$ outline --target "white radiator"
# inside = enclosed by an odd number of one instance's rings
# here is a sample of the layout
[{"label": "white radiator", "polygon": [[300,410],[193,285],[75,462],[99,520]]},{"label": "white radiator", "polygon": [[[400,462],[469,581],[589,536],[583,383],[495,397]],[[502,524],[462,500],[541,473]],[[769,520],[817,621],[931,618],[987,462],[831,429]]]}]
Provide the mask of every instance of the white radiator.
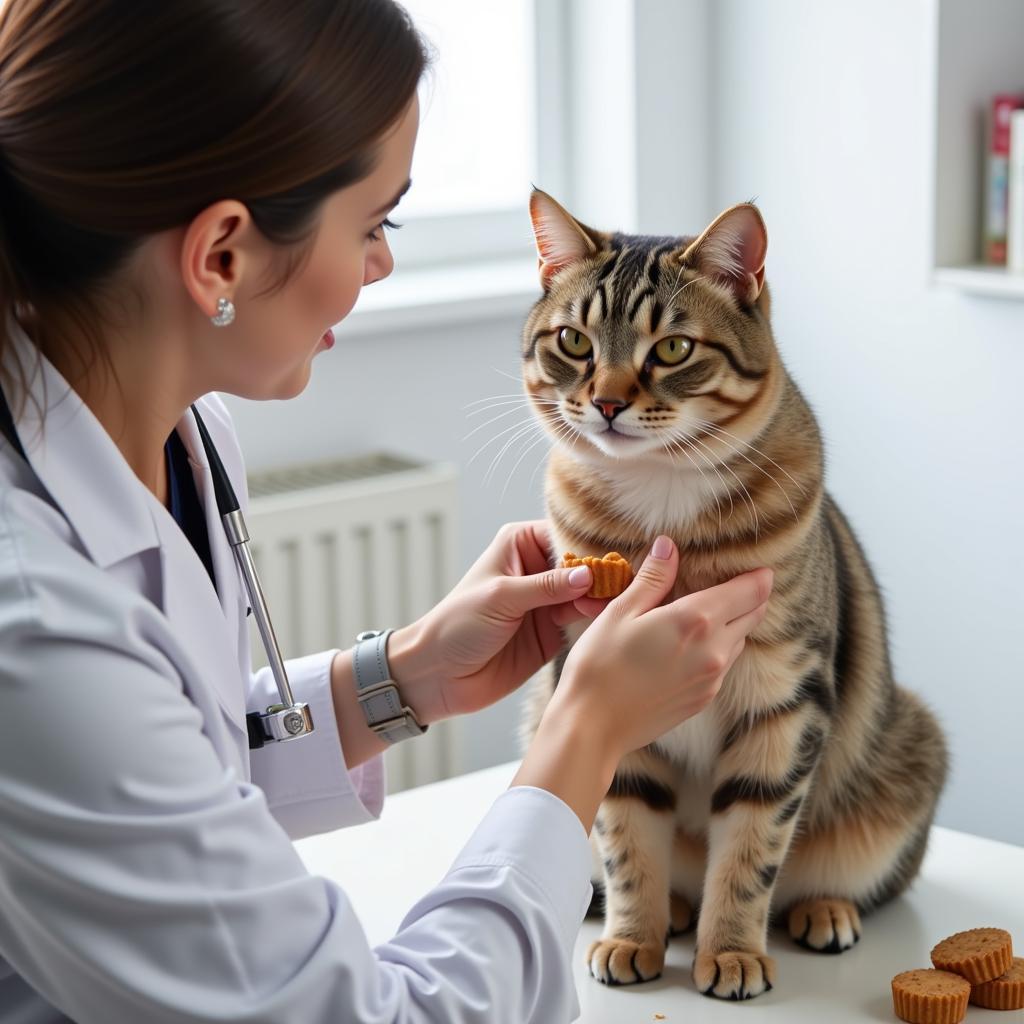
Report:
[{"label": "white radiator", "polygon": [[[335,647],[352,647],[356,633],[369,628],[398,627],[413,622],[453,587],[457,565],[457,474],[450,464],[425,464],[389,455],[375,455],[297,466],[249,475],[251,546],[283,656],[289,658]],[[451,720],[432,725],[425,735],[399,743],[385,752],[389,793],[461,773],[464,769],[457,721]],[[251,633],[254,668],[266,665],[265,655],[254,624]]]}]

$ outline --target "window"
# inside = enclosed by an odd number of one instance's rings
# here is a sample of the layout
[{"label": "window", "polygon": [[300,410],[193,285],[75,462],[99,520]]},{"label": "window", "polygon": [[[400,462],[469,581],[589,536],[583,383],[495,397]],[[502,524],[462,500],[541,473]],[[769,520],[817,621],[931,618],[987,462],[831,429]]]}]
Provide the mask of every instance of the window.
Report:
[{"label": "window", "polygon": [[420,87],[421,122],[412,171],[413,186],[394,215],[403,228],[389,237],[397,260],[405,267],[443,262],[463,263],[533,254],[527,206],[531,185],[556,189],[560,157],[550,144],[559,137],[551,125],[561,115],[562,69],[545,55],[556,51],[563,15],[563,0],[505,0],[501,3],[481,3],[477,0],[402,0],[418,28],[436,50],[436,61]]}]

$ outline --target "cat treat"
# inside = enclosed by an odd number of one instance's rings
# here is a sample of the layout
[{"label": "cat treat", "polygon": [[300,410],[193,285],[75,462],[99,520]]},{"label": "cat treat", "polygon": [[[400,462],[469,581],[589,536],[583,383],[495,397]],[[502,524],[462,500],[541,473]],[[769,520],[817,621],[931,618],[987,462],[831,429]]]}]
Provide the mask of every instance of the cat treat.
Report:
[{"label": "cat treat", "polygon": [[970,1002],[981,1007],[999,1010],[1014,1010],[1024,1008],[1024,958],[1014,957],[1008,971],[1002,976],[991,981],[972,986]]},{"label": "cat treat", "polygon": [[1006,930],[995,928],[978,928],[957,933],[943,940],[933,948],[930,955],[933,965],[940,970],[951,971],[964,977],[972,984],[978,985],[1000,977],[1009,970],[1012,960],[1012,938]]},{"label": "cat treat", "polygon": [[964,978],[948,971],[929,969],[916,969],[899,973],[892,981],[892,991],[895,1013],[902,1020],[915,1024],[956,1024],[963,1019],[971,992],[971,984]]},{"label": "cat treat", "polygon": [[593,556],[578,557],[569,551],[563,555],[562,566],[568,568],[585,565],[590,567],[594,581],[585,596],[595,598],[613,598],[623,592],[632,580],[633,576],[631,565],[617,552],[611,552],[600,558]]},{"label": "cat treat", "polygon": [[935,968],[904,971],[891,980],[894,1010],[899,1019],[917,1024],[954,1024],[963,1019],[968,1002],[988,1009],[1011,1010],[1024,1008],[1024,958],[1012,957],[1012,937],[1007,931],[997,928],[975,928],[949,936],[934,947],[930,955]]}]

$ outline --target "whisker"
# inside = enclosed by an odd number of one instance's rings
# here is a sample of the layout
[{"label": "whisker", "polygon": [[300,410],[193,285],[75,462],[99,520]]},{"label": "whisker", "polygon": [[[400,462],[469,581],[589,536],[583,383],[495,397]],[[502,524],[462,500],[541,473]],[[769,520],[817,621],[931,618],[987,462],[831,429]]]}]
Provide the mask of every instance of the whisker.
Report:
[{"label": "whisker", "polygon": [[[719,529],[722,530],[722,508],[716,492],[713,487],[704,475],[703,471],[698,464],[694,462],[686,448],[679,442],[679,438],[670,437],[667,443],[676,447],[683,454],[699,473],[715,499],[718,512],[719,522]],[[671,451],[666,445],[666,449],[671,457]]]},{"label": "whisker", "polygon": [[[580,436],[580,432],[570,424],[564,421],[559,425],[553,438],[553,445],[562,442],[573,435]],[[538,470],[544,463],[544,457],[537,461],[537,464],[532,472],[527,487],[527,491],[532,487],[534,478]],[[546,455],[550,456],[550,449]]]},{"label": "whisker", "polygon": [[531,415],[513,425],[502,430],[489,439],[485,441],[467,463],[467,468],[482,453],[484,449],[505,435],[527,424],[535,423],[535,417]]},{"label": "whisker", "polygon": [[[487,421],[478,425],[461,439],[463,442],[480,430],[497,421],[503,418],[517,413],[522,411],[522,407],[518,405],[501,413]],[[491,411],[489,410],[477,410],[480,411]]]},{"label": "whisker", "polygon": [[[705,420],[687,420],[688,424],[711,433],[713,438],[723,444],[735,454],[744,459],[776,485],[786,500],[795,521],[799,521],[799,517],[787,490],[782,485],[778,479],[755,461],[751,459],[743,452],[732,444],[725,438],[713,432],[717,429],[717,425]],[[739,438],[735,439],[742,444],[747,444]],[[767,460],[777,466],[773,459]],[[783,468],[779,466],[780,471],[785,472]],[[803,489],[797,484],[803,495]]]},{"label": "whisker", "polygon": [[534,430],[539,431],[543,430],[538,423],[532,421],[525,426],[521,427],[519,431],[510,437],[492,460],[484,477],[484,485],[488,484],[500,461],[504,456],[519,439],[530,434]]},{"label": "whisker", "polygon": [[493,399],[516,398],[526,399],[528,397],[525,392],[519,392],[515,393],[508,393],[489,396],[472,401],[468,403],[462,408],[466,409],[478,404],[486,403]]},{"label": "whisker", "polygon": [[549,436],[542,430],[537,438],[527,444],[512,467],[501,493],[498,501],[503,501],[510,482],[516,470],[528,453]]},{"label": "whisker", "polygon": [[[714,459],[693,448],[694,453],[700,456],[712,470],[716,473],[729,500],[730,510],[728,518],[732,519],[735,509],[732,494],[732,489],[722,475]],[[672,434],[677,440],[681,437],[692,446],[696,439],[688,436],[684,432],[680,434]]]},{"label": "whisker", "polygon": [[[724,463],[719,463],[736,481],[739,485],[743,493],[745,500],[749,505],[754,517],[754,534],[755,542],[757,541],[759,532],[759,515],[757,511],[756,506],[748,490],[743,482],[731,467]],[[697,439],[689,437],[686,439],[692,442],[700,443]]]},{"label": "whisker", "polygon": [[720,434],[729,437],[752,450],[780,470],[798,489],[803,497],[806,497],[806,492],[797,480],[790,475],[784,468],[757,448],[752,444],[721,428],[718,424],[704,420],[691,421],[706,429],[712,429],[716,431]]},{"label": "whisker", "polygon": [[522,382],[522,376],[519,374],[513,374],[495,367],[490,368],[495,372],[517,382]]},{"label": "whisker", "polygon": [[548,399],[505,399],[507,400],[494,401],[485,405],[481,405],[476,409],[471,410],[466,413],[467,418],[489,411],[492,409],[512,405],[524,407],[534,403],[543,406],[557,406],[561,404],[559,401]]}]

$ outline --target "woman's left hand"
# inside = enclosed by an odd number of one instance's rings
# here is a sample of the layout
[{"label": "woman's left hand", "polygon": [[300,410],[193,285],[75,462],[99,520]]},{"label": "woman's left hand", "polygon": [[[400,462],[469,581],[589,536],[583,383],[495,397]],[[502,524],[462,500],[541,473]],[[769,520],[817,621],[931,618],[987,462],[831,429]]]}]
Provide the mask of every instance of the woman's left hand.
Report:
[{"label": "woman's left hand", "polygon": [[579,608],[573,603],[584,596],[592,581],[589,568],[553,568],[547,522],[539,520],[505,525],[455,588],[402,636],[392,636],[389,657],[395,677],[401,687],[403,662],[421,678],[432,678],[429,689],[417,681],[423,713],[427,721],[480,710],[512,692],[553,657],[564,643],[561,626],[595,614],[608,602],[582,599]]}]

